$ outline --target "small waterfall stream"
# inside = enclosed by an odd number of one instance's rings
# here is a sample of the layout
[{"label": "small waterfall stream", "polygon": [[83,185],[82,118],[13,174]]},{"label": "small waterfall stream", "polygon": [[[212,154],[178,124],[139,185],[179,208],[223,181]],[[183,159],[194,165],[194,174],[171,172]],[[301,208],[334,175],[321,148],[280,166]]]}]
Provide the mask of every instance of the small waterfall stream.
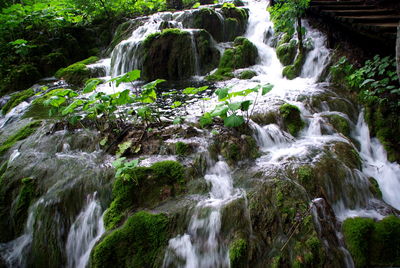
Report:
[{"label": "small waterfall stream", "polygon": [[171,239],[164,259],[163,267],[181,267],[190,268],[203,267],[207,268],[216,267],[229,267],[229,259],[227,246],[221,243],[220,239],[221,217],[221,211],[225,205],[234,200],[243,197],[243,192],[239,189],[234,188],[230,169],[226,162],[220,160],[214,164],[211,159],[207,159],[210,167],[204,179],[211,185],[210,193],[208,198],[199,202],[196,207],[188,228],[187,233]]}]

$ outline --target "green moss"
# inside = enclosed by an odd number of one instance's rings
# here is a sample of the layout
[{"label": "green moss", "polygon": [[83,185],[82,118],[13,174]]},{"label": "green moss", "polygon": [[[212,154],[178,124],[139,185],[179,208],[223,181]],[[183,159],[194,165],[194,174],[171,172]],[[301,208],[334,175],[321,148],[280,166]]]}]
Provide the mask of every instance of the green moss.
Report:
[{"label": "green moss", "polygon": [[395,216],[388,216],[382,220],[375,223],[375,228],[371,238],[370,251],[370,266],[375,267],[383,267],[381,266],[391,267],[396,266],[397,268],[400,264],[400,219]]},{"label": "green moss", "polygon": [[250,79],[257,75],[258,74],[254,71],[250,70],[246,70],[244,71],[239,74],[239,78],[242,79]]},{"label": "green moss", "polygon": [[282,75],[290,80],[291,80],[299,76],[301,72],[302,66],[304,62],[304,58],[303,54],[298,54],[294,63],[285,67],[282,72]]},{"label": "green moss", "polygon": [[369,188],[372,194],[376,197],[380,199],[382,199],[382,193],[379,186],[378,182],[373,177],[369,177],[368,179],[370,183],[370,187]]},{"label": "green moss", "polygon": [[22,186],[16,199],[13,210],[13,216],[15,228],[15,232],[18,234],[22,233],[28,214],[28,210],[33,201],[37,194],[36,191],[36,180],[29,178],[24,178],[21,180]]},{"label": "green moss", "polygon": [[258,57],[258,51],[255,45],[247,39],[243,37],[237,37],[234,42],[234,47],[230,49],[226,49],[223,55],[220,60],[219,69],[223,69],[227,68],[234,69],[245,68],[255,64]]},{"label": "green moss", "polygon": [[298,168],[297,172],[298,178],[301,184],[303,185],[307,185],[307,184],[312,182],[312,168],[309,166],[302,166]]},{"label": "green moss", "polygon": [[126,217],[130,211],[140,206],[151,206],[156,204],[161,201],[161,190],[166,186],[171,187],[171,194],[173,195],[177,192],[182,190],[185,180],[184,175],[185,169],[179,162],[169,160],[165,161],[157,162],[150,167],[136,167],[129,171],[130,175],[135,178],[127,180],[121,178],[116,179],[113,186],[113,200],[110,206],[105,213],[104,218],[104,224],[107,230],[116,228]]},{"label": "green moss", "polygon": [[343,234],[344,234],[347,247],[351,254],[355,263],[356,267],[365,267],[369,262],[369,258],[368,254],[369,252],[369,248],[370,238],[374,229],[374,222],[372,219],[362,218],[349,218],[344,221],[343,226]]},{"label": "green moss", "polygon": [[372,219],[360,218],[347,219],[343,224],[343,232],[347,246],[357,267],[383,267],[381,266],[391,267],[400,265],[400,219],[395,216],[389,216],[380,221],[374,222]]},{"label": "green moss", "polygon": [[41,121],[36,121],[28,124],[21,128],[14,134],[8,138],[7,139],[4,143],[0,145],[0,155],[3,154],[17,142],[24,139],[28,137],[35,132],[37,128],[41,125]]},{"label": "green moss", "polygon": [[186,31],[184,31],[178,28],[170,28],[166,29],[162,30],[164,31],[153,33],[151,34],[146,37],[142,44],[145,48],[148,48],[155,39],[168,36],[186,35],[190,34]]},{"label": "green moss", "polygon": [[334,114],[328,116],[330,122],[336,130],[346,136],[349,136],[350,134],[350,126],[348,121],[343,117],[339,115]]},{"label": "green moss", "polygon": [[281,63],[285,66],[292,64],[295,58],[297,50],[297,42],[293,40],[292,42],[283,44],[278,47],[277,46],[276,52],[277,56]]},{"label": "green moss", "polygon": [[300,113],[299,107],[286,103],[279,108],[280,113],[282,116],[287,129],[288,129],[289,133],[295,136],[299,133],[298,132],[304,128],[305,124],[301,118]]},{"label": "green moss", "polygon": [[228,80],[233,78],[234,76],[231,68],[218,68],[216,72],[206,77],[206,80],[211,82]]},{"label": "green moss", "polygon": [[166,247],[168,240],[168,234],[167,230],[168,222],[168,218],[162,214],[152,214],[142,211],[131,216],[121,228],[114,231],[109,234],[93,249],[91,257],[91,267],[156,267],[157,258],[161,255],[164,247]]},{"label": "green moss", "polygon": [[61,68],[56,72],[55,77],[59,79],[63,78],[67,83],[74,85],[83,85],[88,78],[89,80],[91,73],[89,69],[85,66],[94,63],[100,59],[96,56],[92,56],[87,59],[75,63],[65,68]]},{"label": "green moss", "polygon": [[16,93],[12,95],[10,99],[2,108],[2,112],[3,114],[7,114],[10,110],[29,98],[33,96],[35,93],[33,89],[28,89]]},{"label": "green moss", "polygon": [[285,33],[284,33],[279,40],[277,44],[277,48],[278,47],[286,43],[289,43],[291,39],[291,36],[289,34]]},{"label": "green moss", "polygon": [[246,265],[248,248],[247,241],[243,239],[235,239],[231,244],[229,248],[229,253],[230,263],[231,267],[235,268],[236,267],[242,267]]},{"label": "green moss", "polygon": [[186,143],[182,142],[177,142],[175,145],[175,153],[180,156],[184,156],[188,154],[189,147]]}]

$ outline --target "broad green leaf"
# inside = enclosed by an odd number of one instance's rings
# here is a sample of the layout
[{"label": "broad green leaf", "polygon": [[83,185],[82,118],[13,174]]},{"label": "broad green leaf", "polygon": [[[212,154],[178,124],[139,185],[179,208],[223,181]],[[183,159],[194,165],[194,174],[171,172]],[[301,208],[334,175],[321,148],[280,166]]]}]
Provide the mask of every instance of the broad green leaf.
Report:
[{"label": "broad green leaf", "polygon": [[86,94],[91,92],[95,90],[97,86],[97,85],[101,83],[101,81],[96,79],[97,80],[93,80],[86,84],[83,90],[83,94],[84,93]]},{"label": "broad green leaf", "polygon": [[220,101],[227,97],[228,96],[229,88],[219,88],[221,89],[217,89],[215,92],[215,93],[218,97],[218,98]]},{"label": "broad green leaf", "polygon": [[173,104],[172,106],[171,104],[171,108],[176,108],[181,106],[182,104],[183,103],[179,101],[175,101]]},{"label": "broad green leaf", "polygon": [[241,108],[239,108],[243,111],[247,111],[252,103],[252,102],[251,100],[247,100],[242,102],[241,103]]},{"label": "broad green leaf", "polygon": [[234,103],[230,103],[228,104],[229,110],[234,111],[241,109],[242,103],[240,102],[232,102]]},{"label": "broad green leaf", "polygon": [[82,100],[78,99],[74,101],[64,109],[62,110],[61,114],[64,116],[68,114],[73,113],[77,107],[81,106],[84,102]]},{"label": "broad green leaf", "polygon": [[222,117],[226,117],[226,115],[229,109],[229,107],[225,105],[219,105],[214,108],[214,109],[210,114],[211,117],[219,116]]},{"label": "broad green leaf", "polygon": [[204,114],[199,120],[200,126],[203,127],[207,125],[212,124],[213,120],[211,114],[207,112],[207,113]]},{"label": "broad green leaf", "polygon": [[274,86],[271,84],[266,84],[268,85],[264,85],[262,88],[262,96],[266,95],[266,94],[272,90]]},{"label": "broad green leaf", "polygon": [[244,119],[243,116],[239,116],[234,114],[235,115],[231,115],[224,119],[224,125],[227,127],[238,127],[244,123]]},{"label": "broad green leaf", "polygon": [[53,96],[51,97],[45,101],[44,100],[44,105],[49,106],[58,107],[66,101],[66,99],[65,97],[57,96]]}]

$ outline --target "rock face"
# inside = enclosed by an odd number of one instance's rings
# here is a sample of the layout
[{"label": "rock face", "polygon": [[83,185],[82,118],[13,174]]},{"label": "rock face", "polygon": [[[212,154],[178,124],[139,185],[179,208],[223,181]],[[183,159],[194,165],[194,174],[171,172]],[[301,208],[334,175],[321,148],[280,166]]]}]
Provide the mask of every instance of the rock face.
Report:
[{"label": "rock face", "polygon": [[190,16],[185,17],[182,23],[185,28],[203,29],[209,32],[214,39],[219,42],[233,41],[236,36],[242,35],[245,31],[248,19],[248,14],[247,10],[241,8],[229,7],[224,7],[219,11],[209,8],[203,8],[199,10],[194,11]]},{"label": "rock face", "polygon": [[216,66],[219,58],[219,52],[212,45],[211,38],[207,32],[202,30],[192,32],[184,31],[177,29],[167,29],[159,33],[153,34],[147,37],[143,43],[144,51],[142,74],[142,78],[148,81],[157,79],[178,80],[186,79],[195,74],[203,74],[209,71]]}]

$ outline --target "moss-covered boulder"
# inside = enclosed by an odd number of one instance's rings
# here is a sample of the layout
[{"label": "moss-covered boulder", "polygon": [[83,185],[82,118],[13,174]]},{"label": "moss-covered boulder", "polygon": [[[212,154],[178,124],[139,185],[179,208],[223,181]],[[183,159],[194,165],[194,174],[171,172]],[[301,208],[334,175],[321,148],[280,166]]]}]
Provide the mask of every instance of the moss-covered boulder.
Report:
[{"label": "moss-covered boulder", "polygon": [[90,70],[86,65],[92,64],[99,60],[99,58],[94,56],[91,57],[82,61],[77,62],[65,68],[61,68],[56,72],[55,77],[59,79],[63,79],[68,83],[72,85],[75,85],[80,86],[84,84],[87,79],[91,78],[91,74],[92,75]]},{"label": "moss-covered boulder", "polygon": [[247,261],[248,249],[248,245],[247,241],[241,238],[235,240],[230,244],[229,249],[229,255],[230,263],[231,267],[235,268],[236,267],[242,267],[246,266]]},{"label": "moss-covered boulder", "polygon": [[164,199],[172,195],[173,196],[183,191],[183,184],[185,183],[184,172],[184,168],[179,162],[171,161],[162,161],[153,164],[151,167],[139,167],[129,170],[130,179],[121,178],[117,178],[113,187],[113,200],[110,206],[107,210],[104,216],[104,223],[107,230],[112,229],[117,227],[126,217],[131,211],[143,207],[151,207],[157,204]]},{"label": "moss-covered boulder", "polygon": [[211,82],[228,80],[234,78],[233,70],[230,68],[218,68],[215,72],[211,74],[206,77],[206,80]]},{"label": "moss-covered boulder", "polygon": [[222,56],[219,64],[219,68],[222,69],[228,68],[233,69],[245,68],[256,64],[258,56],[258,51],[256,46],[251,42],[247,39],[243,37],[237,37],[234,42],[233,48],[225,50],[223,56]]},{"label": "moss-covered boulder", "polygon": [[126,39],[130,36],[132,32],[142,25],[143,25],[143,21],[139,19],[134,19],[136,20],[129,20],[125,22],[120,24],[116,29],[113,38],[111,42],[107,48],[105,54],[109,55],[112,51],[121,41]]},{"label": "moss-covered boulder", "polygon": [[282,64],[283,65],[285,66],[293,64],[294,61],[296,56],[297,50],[297,42],[294,40],[290,41],[292,42],[282,44],[278,48],[277,46],[276,53],[278,58]]},{"label": "moss-covered boulder", "polygon": [[348,120],[342,116],[335,114],[330,115],[324,116],[327,117],[329,121],[332,125],[337,131],[345,136],[349,137],[350,133],[350,125]]},{"label": "moss-covered boulder", "polygon": [[296,58],[293,64],[285,67],[282,72],[282,75],[290,80],[291,80],[299,76],[300,74],[305,60],[304,53],[299,53]]},{"label": "moss-covered boulder", "polygon": [[12,94],[10,98],[7,102],[1,109],[1,110],[3,114],[7,114],[10,110],[31,97],[35,94],[35,91],[32,89],[28,89],[26,90],[20,91],[13,94]]},{"label": "moss-covered boulder", "polygon": [[343,232],[346,244],[354,260],[356,267],[391,267],[400,265],[400,219],[395,216],[389,216],[380,221],[376,222],[372,219],[362,218],[350,218],[344,221],[343,226]]},{"label": "moss-covered boulder", "polygon": [[151,214],[145,211],[141,211],[128,218],[125,224],[120,228],[108,234],[96,245],[91,254],[91,259],[90,266],[96,268],[105,267],[158,267],[162,265],[163,249],[167,246],[169,235],[167,231],[168,223],[168,218],[162,214]]},{"label": "moss-covered boulder", "polygon": [[239,79],[250,79],[257,75],[257,72],[250,70],[246,70],[242,72],[239,75]]},{"label": "moss-covered boulder", "polygon": [[190,16],[186,16],[183,20],[183,24],[185,28],[203,29],[210,33],[211,35],[216,41],[221,42],[233,41],[235,37],[242,35],[245,31],[248,19],[248,11],[242,8],[230,7],[223,7],[220,11],[210,8],[202,8],[198,10],[193,11]]},{"label": "moss-covered boulder", "polygon": [[301,115],[300,111],[298,107],[287,103],[286,103],[281,106],[280,106],[279,110],[284,122],[285,126],[289,133],[295,136],[304,128],[305,124],[303,120],[301,119]]},{"label": "moss-covered boulder", "polygon": [[151,34],[144,40],[143,44],[144,54],[142,72],[142,79],[149,81],[160,78],[173,81],[186,79],[198,72],[203,73],[209,71],[216,66],[218,59],[218,51],[212,46],[210,37],[206,31],[197,31],[192,33],[178,29],[166,29],[159,33]]}]

